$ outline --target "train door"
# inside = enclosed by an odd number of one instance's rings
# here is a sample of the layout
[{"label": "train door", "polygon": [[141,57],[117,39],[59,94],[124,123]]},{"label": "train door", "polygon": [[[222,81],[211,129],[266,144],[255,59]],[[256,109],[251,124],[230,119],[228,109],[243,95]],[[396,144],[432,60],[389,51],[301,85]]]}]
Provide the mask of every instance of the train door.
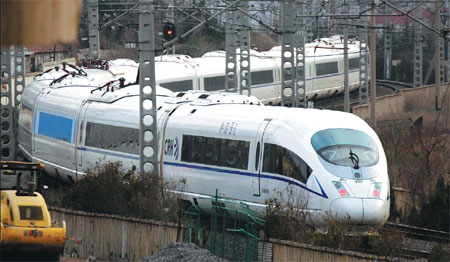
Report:
[{"label": "train door", "polygon": [[252,185],[253,195],[256,196],[260,196],[260,177],[262,166],[262,155],[263,141],[264,133],[266,129],[267,126],[271,120],[269,119],[265,119],[264,121],[260,123],[257,133],[255,137],[255,146],[256,144],[255,150],[253,153],[255,157],[254,165],[255,171],[254,176],[252,176]]},{"label": "train door", "polygon": [[77,170],[77,174],[84,171],[83,169],[82,171],[83,165],[83,150],[82,150],[84,143],[86,134],[86,130],[85,126],[86,124],[85,120],[85,116],[88,106],[89,108],[90,103],[85,103],[80,107],[77,118],[78,122],[77,127],[78,125],[76,140],[76,151],[75,149],[76,154]]},{"label": "train door", "polygon": [[37,118],[40,100],[43,95],[41,93],[36,99],[33,110],[33,119],[32,123],[33,123],[31,132],[32,142],[32,152],[30,152],[33,157],[35,154],[36,149],[35,140],[35,134],[37,131]]}]

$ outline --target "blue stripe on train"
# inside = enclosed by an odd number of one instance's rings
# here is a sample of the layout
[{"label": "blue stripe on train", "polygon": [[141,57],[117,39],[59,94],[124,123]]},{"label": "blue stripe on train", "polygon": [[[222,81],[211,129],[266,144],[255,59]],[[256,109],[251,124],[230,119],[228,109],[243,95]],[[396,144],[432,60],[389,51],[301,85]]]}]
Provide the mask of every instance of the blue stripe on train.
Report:
[{"label": "blue stripe on train", "polygon": [[[164,164],[170,166],[174,166],[187,168],[191,168],[201,170],[211,171],[229,174],[245,176],[253,177],[257,177],[280,181],[295,185],[303,189],[316,195],[324,198],[328,198],[327,194],[324,191],[319,181],[315,176],[316,181],[319,186],[321,192],[317,192],[310,189],[304,185],[297,182],[293,180],[286,178],[277,176],[262,174],[256,174],[248,172],[233,170],[226,169],[208,166],[201,166],[183,163],[179,163],[164,161]],[[78,150],[86,151],[119,157],[131,159],[135,160],[139,160],[139,156],[117,152],[112,152],[99,149],[90,148],[82,147],[77,147]]]}]

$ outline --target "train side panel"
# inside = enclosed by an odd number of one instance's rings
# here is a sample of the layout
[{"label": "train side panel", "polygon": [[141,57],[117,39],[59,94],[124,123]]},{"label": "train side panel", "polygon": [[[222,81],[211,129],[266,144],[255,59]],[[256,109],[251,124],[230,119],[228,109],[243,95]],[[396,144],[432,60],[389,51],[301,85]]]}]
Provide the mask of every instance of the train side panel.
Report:
[{"label": "train side panel", "polygon": [[76,179],[75,165],[76,165],[75,159],[76,137],[78,111],[81,106],[81,102],[67,97],[60,97],[49,94],[42,94],[35,108],[34,116],[33,131],[34,138],[33,155],[33,160],[42,161],[45,165],[45,170],[49,173],[58,175],[69,180]]}]

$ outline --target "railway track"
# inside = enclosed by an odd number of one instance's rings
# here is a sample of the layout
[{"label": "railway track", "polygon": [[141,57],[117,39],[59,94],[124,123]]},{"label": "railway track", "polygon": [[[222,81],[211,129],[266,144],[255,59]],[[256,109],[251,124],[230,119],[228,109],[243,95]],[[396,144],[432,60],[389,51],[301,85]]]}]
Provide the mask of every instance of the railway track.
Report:
[{"label": "railway track", "polygon": [[435,230],[431,229],[423,228],[402,224],[395,223],[391,222],[387,222],[384,226],[388,228],[397,230],[403,233],[407,238],[438,243],[449,244],[450,242],[450,233],[448,232]]},{"label": "railway track", "polygon": [[[377,80],[377,97],[385,96],[386,95],[398,93],[400,90],[405,89],[413,88],[413,86],[407,83],[400,82],[388,80]],[[344,107],[344,93],[339,94],[335,95],[326,98],[320,99],[314,101],[314,108],[323,108],[343,111]],[[359,105],[359,92],[360,91],[356,90],[350,93],[350,106],[353,107]]]}]

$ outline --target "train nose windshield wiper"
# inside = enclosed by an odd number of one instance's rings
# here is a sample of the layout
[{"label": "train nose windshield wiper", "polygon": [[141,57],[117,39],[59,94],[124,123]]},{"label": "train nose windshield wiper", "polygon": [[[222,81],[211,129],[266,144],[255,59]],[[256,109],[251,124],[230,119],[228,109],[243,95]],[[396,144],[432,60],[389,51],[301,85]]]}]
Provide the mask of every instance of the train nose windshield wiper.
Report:
[{"label": "train nose windshield wiper", "polygon": [[351,148],[350,147],[350,151],[349,153],[350,157],[349,158],[352,162],[354,166],[354,169],[359,169],[359,158],[356,154],[352,152]]}]

